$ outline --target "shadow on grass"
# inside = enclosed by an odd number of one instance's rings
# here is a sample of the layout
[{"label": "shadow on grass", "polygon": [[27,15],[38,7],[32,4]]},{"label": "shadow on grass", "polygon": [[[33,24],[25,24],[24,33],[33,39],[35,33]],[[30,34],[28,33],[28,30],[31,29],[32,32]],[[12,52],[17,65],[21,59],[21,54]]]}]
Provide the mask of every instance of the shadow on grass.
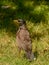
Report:
[{"label": "shadow on grass", "polygon": [[38,58],[38,54],[39,55],[37,51],[34,52],[34,53],[36,60]]},{"label": "shadow on grass", "polygon": [[14,36],[15,36],[18,28],[12,21],[13,20],[7,19],[3,20],[1,20],[0,23],[0,30],[5,29],[8,34]]}]

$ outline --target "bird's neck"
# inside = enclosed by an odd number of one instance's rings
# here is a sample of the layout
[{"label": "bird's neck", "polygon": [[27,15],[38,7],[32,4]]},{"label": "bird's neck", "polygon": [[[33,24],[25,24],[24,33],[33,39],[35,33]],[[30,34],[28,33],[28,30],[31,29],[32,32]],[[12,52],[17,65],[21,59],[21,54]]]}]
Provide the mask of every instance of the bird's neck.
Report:
[{"label": "bird's neck", "polygon": [[20,29],[26,29],[26,26],[24,24],[20,26]]}]

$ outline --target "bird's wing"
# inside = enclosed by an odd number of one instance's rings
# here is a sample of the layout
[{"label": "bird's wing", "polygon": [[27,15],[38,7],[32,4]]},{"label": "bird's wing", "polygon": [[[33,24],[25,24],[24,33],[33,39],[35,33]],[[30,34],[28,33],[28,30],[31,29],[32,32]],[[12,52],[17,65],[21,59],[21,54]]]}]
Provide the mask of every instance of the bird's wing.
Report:
[{"label": "bird's wing", "polygon": [[21,30],[19,29],[16,35],[17,35],[20,40],[23,41],[27,42],[31,41],[31,38],[29,33],[28,30]]}]

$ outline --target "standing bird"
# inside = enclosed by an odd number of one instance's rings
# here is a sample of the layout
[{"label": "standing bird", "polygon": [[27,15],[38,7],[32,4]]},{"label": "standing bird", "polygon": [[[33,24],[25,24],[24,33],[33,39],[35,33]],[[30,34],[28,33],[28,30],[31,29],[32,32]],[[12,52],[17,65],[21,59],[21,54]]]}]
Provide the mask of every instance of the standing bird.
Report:
[{"label": "standing bird", "polygon": [[26,27],[26,22],[24,20],[20,19],[18,19],[18,24],[19,22],[20,26],[17,32],[16,37],[17,44],[19,51],[24,50],[27,58],[31,61],[34,59],[34,55],[32,51],[32,44],[30,36],[28,31]]}]

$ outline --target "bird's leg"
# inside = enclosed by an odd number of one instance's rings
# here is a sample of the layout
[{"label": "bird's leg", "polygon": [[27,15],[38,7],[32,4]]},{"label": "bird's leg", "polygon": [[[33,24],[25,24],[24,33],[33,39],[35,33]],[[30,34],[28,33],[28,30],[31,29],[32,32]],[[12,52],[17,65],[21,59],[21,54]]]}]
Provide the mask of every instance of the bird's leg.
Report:
[{"label": "bird's leg", "polygon": [[18,57],[22,56],[21,55],[21,48],[18,47]]}]

